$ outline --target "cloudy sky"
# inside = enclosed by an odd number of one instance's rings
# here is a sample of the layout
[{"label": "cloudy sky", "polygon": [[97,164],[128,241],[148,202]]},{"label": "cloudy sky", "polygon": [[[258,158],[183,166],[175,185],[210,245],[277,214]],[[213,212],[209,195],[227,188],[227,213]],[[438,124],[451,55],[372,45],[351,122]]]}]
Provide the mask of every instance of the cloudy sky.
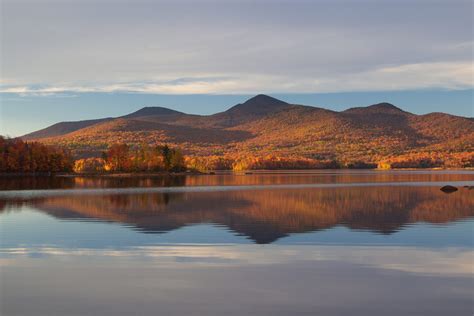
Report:
[{"label": "cloudy sky", "polygon": [[[140,0],[1,0],[1,113],[0,134],[18,134],[59,119],[81,119],[105,114],[116,115],[147,105],[158,105],[179,108],[195,113],[208,113],[228,107],[250,95],[263,92],[280,95],[292,103],[302,99],[320,106],[345,108],[365,102],[398,100],[405,109],[417,113],[428,113],[433,103],[436,110],[472,117],[473,67],[473,2],[460,0],[431,1],[297,0],[146,1]],[[17,119],[28,110],[51,114],[37,117]],[[447,102],[444,110],[437,100],[440,93]],[[59,103],[66,109],[74,104],[74,111],[60,110]],[[196,102],[187,95],[199,95]],[[357,98],[341,98],[352,94]]]}]

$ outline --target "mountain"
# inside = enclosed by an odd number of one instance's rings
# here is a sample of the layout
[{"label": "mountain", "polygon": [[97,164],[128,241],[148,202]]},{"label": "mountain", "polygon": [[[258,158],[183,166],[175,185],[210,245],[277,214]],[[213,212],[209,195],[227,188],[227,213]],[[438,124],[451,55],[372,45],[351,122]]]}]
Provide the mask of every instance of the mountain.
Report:
[{"label": "mountain", "polygon": [[160,144],[165,143],[183,148],[184,154],[206,156],[213,155],[234,157],[246,155],[261,157],[272,155],[283,157],[298,157],[335,160],[348,162],[353,161],[365,161],[376,162],[388,157],[425,153],[431,155],[462,155],[474,153],[474,119],[439,113],[418,115],[407,112],[389,103],[381,103],[363,107],[353,108],[340,112],[310,106],[290,104],[266,95],[258,95],[242,103],[234,106],[225,111],[211,115],[192,115],[160,107],[146,107],[133,113],[119,117],[85,121],[59,123],[47,128],[24,136],[28,140],[36,140],[49,144],[68,146],[79,156],[97,156],[111,144],[116,142]]},{"label": "mountain", "polygon": [[52,137],[56,136],[63,135],[100,123],[112,120],[114,118],[105,118],[103,119],[99,119],[87,120],[71,122],[63,122],[57,123],[48,127],[25,135],[21,137],[25,140],[31,140]]},{"label": "mountain", "polygon": [[200,120],[203,125],[215,128],[228,128],[240,125],[241,124],[257,120],[271,114],[286,110],[292,107],[290,104],[272,97],[260,94],[250,99],[243,103],[236,105],[225,111],[211,115]]},{"label": "mountain", "polygon": [[[260,94],[252,98],[241,104],[237,104],[226,111],[221,113],[220,114],[226,113],[226,115],[234,116],[248,116],[252,115],[257,116],[264,116],[272,112],[276,112],[291,107],[288,103],[269,96]],[[220,115],[217,114],[213,116]]]},{"label": "mountain", "polygon": [[[263,117],[271,113],[278,112],[287,109],[291,107],[288,103],[282,101],[265,95],[258,95],[254,97],[241,104],[236,105],[224,112],[213,115],[214,118],[228,118],[237,124],[243,122],[257,118]],[[228,124],[232,126],[232,123]]]}]

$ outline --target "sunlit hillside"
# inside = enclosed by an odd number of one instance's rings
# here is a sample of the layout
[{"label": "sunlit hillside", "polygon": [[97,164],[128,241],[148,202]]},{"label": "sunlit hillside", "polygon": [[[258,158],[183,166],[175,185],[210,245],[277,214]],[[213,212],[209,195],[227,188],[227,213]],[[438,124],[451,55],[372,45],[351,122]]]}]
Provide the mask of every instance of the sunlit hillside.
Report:
[{"label": "sunlit hillside", "polygon": [[47,144],[68,146],[77,157],[98,156],[113,143],[126,143],[133,146],[145,143],[152,145],[165,144],[180,147],[186,155],[209,156],[213,155],[236,157],[246,156],[263,157],[270,155],[281,157],[299,157],[326,160],[335,160],[347,163],[360,161],[377,163],[384,160],[399,157],[405,159],[410,156],[449,160],[463,159],[468,161],[474,159],[474,119],[439,113],[416,115],[402,110],[388,103],[383,103],[337,112],[315,107],[289,104],[265,95],[258,95],[223,112],[207,116],[191,115],[159,107],[148,107],[128,115],[117,118],[78,122],[64,122],[24,136],[28,140],[38,140]]}]

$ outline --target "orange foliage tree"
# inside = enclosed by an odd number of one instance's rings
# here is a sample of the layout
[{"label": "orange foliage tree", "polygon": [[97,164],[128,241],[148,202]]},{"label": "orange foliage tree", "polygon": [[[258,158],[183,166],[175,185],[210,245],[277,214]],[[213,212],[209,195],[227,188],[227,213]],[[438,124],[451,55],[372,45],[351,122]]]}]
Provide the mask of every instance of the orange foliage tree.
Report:
[{"label": "orange foliage tree", "polygon": [[0,136],[0,172],[9,173],[15,172],[22,173],[47,172],[66,172],[72,170],[73,162],[72,158],[68,151],[51,146],[47,146],[37,142],[31,142],[29,143],[17,138],[11,139]]},{"label": "orange foliage tree", "polygon": [[105,171],[105,167],[106,163],[104,159],[100,158],[87,158],[83,159],[75,160],[74,164],[73,171],[77,173],[96,173]]},{"label": "orange foliage tree", "polygon": [[152,147],[147,144],[141,144],[138,148],[132,149],[127,144],[113,144],[103,155],[105,162],[105,171],[139,172],[152,171],[171,171],[176,172],[185,170],[184,156],[179,149],[170,147],[166,145],[162,146],[160,145]]}]

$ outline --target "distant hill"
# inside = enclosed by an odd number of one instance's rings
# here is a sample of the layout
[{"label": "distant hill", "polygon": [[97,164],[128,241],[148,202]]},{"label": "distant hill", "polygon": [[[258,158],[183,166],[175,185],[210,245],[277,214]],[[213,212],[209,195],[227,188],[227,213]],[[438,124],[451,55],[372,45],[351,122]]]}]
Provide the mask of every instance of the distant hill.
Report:
[{"label": "distant hill", "polygon": [[48,127],[25,135],[21,137],[25,140],[29,140],[45,138],[63,135],[100,123],[108,121],[113,120],[113,118],[105,118],[103,119],[98,119],[88,120],[69,122],[63,122],[57,123]]},{"label": "distant hill", "polygon": [[132,145],[141,143],[158,144],[168,144],[181,147],[186,154],[206,156],[212,155],[227,156],[251,155],[260,156],[272,155],[286,157],[300,157],[320,159],[332,159],[340,161],[379,161],[385,157],[390,157],[418,153],[440,154],[467,153],[474,153],[474,119],[439,113],[416,115],[405,111],[389,103],[381,103],[364,107],[353,108],[340,112],[309,106],[290,104],[266,95],[258,95],[243,103],[235,105],[226,111],[210,115],[192,115],[160,107],[147,107],[122,117],[74,122],[62,122],[24,136],[28,140],[36,140],[49,144],[59,144],[69,147],[79,156],[96,156],[111,144],[118,142],[124,142]]},{"label": "distant hill", "polygon": [[161,107],[145,107],[143,108],[130,114],[121,117],[124,118],[135,118],[139,117],[158,116],[175,115],[184,114],[184,113],[170,109]]}]

